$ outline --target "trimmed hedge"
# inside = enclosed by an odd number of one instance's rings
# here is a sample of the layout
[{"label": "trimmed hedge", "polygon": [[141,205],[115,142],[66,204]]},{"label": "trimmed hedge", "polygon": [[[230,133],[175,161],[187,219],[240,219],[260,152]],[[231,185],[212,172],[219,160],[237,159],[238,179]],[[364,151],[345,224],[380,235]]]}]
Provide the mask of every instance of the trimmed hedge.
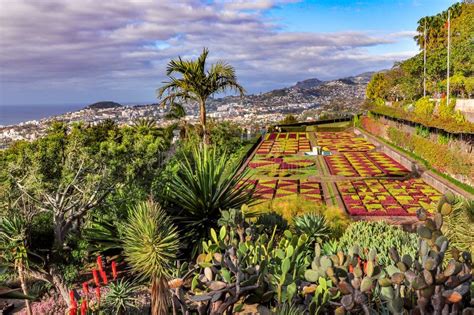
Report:
[{"label": "trimmed hedge", "polygon": [[438,116],[432,115],[418,115],[414,112],[407,112],[401,108],[385,106],[370,106],[369,109],[372,112],[379,115],[385,116],[423,125],[426,127],[435,128],[445,131],[449,133],[463,133],[474,134],[474,123],[468,122],[469,121],[460,122],[453,118],[443,118]]}]

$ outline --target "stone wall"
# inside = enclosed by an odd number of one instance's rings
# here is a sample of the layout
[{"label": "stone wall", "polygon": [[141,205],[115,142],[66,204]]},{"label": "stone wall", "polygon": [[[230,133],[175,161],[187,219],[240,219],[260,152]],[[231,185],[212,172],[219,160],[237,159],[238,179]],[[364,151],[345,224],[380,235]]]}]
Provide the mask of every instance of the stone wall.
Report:
[{"label": "stone wall", "polygon": [[455,109],[461,111],[468,121],[473,122],[474,122],[474,99],[457,99]]}]

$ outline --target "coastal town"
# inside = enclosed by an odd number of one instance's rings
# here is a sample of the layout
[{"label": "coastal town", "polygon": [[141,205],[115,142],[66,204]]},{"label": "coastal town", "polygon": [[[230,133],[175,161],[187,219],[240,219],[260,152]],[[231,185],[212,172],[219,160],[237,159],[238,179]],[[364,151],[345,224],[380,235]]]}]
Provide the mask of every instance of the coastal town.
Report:
[{"label": "coastal town", "polygon": [[[255,95],[235,96],[229,96],[221,98],[210,99],[208,103],[208,114],[210,119],[231,121],[253,133],[281,120],[288,114],[294,115],[301,121],[311,121],[326,117],[344,116],[356,112],[364,100],[366,84],[370,78],[370,74],[363,74],[358,76],[329,81],[320,81],[316,79],[311,79],[299,82],[293,86]],[[15,141],[23,140],[32,141],[44,135],[52,121],[62,121],[68,124],[81,123],[94,125],[106,120],[113,120],[119,125],[131,125],[140,118],[153,118],[157,125],[165,127],[174,122],[164,117],[168,110],[156,102],[154,104],[121,105],[101,107],[86,106],[80,110],[37,120],[22,122],[16,125],[0,126],[0,148],[5,148]],[[190,123],[198,122],[198,107],[191,103],[183,105],[187,114],[183,119]]]}]

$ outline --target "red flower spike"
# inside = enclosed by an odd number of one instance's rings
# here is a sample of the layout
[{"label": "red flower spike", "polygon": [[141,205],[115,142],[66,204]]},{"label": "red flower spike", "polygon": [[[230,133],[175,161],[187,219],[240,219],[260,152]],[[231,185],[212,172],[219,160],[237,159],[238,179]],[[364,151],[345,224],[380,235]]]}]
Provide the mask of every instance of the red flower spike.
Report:
[{"label": "red flower spike", "polygon": [[83,300],[81,304],[81,315],[86,315],[87,313],[87,308],[88,308],[87,304],[87,300]]},{"label": "red flower spike", "polygon": [[104,285],[107,285],[108,283],[107,275],[106,275],[105,271],[101,271],[100,274]]},{"label": "red flower spike", "polygon": [[100,283],[97,270],[95,269],[92,270],[93,275],[93,279],[95,283],[96,286],[100,286]]},{"label": "red flower spike", "polygon": [[89,295],[89,289],[88,284],[87,282],[83,282],[82,285],[82,287],[84,295],[87,295],[85,296]]},{"label": "red flower spike", "polygon": [[97,258],[97,265],[100,271],[102,272],[103,270],[103,265],[102,258],[103,257],[99,256]]},{"label": "red flower spike", "polygon": [[74,291],[72,290],[69,291],[69,295],[71,303],[71,304],[75,302],[75,298]]},{"label": "red flower spike", "polygon": [[74,308],[74,307],[70,309],[69,314],[72,315],[76,315],[77,313],[77,308]]},{"label": "red flower spike", "polygon": [[100,301],[101,295],[100,287],[96,287],[95,289],[95,293],[98,300],[99,299]]},{"label": "red flower spike", "polygon": [[117,276],[117,269],[116,262],[114,261],[112,261],[111,266],[112,270],[113,280],[116,280]]}]

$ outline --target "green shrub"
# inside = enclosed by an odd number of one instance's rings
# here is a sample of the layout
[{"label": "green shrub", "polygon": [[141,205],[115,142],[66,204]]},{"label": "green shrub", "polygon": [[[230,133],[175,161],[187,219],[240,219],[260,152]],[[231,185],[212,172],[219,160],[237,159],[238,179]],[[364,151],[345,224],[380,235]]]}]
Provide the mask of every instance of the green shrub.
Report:
[{"label": "green shrub", "polygon": [[357,244],[363,249],[364,249],[361,254],[362,258],[366,259],[368,250],[372,249],[376,249],[378,254],[377,258],[379,263],[386,265],[390,264],[391,260],[389,256],[389,250],[391,247],[395,247],[401,255],[407,254],[413,257],[417,251],[417,246],[418,238],[416,234],[403,231],[401,228],[391,225],[383,221],[372,222],[361,221],[350,224],[343,236],[339,240],[339,247],[345,251]]},{"label": "green shrub", "polygon": [[425,160],[432,166],[442,172],[447,172],[453,175],[457,175],[472,176],[474,169],[472,163],[472,158],[460,152],[455,151],[449,148],[448,145],[434,142],[429,139],[424,138],[418,135],[411,135],[398,129],[390,126],[387,131],[389,140],[398,146],[410,152],[411,152]]},{"label": "green shrub", "polygon": [[435,106],[434,102],[430,101],[429,97],[423,97],[416,102],[414,112],[418,115],[428,117],[432,115],[435,108]]}]

